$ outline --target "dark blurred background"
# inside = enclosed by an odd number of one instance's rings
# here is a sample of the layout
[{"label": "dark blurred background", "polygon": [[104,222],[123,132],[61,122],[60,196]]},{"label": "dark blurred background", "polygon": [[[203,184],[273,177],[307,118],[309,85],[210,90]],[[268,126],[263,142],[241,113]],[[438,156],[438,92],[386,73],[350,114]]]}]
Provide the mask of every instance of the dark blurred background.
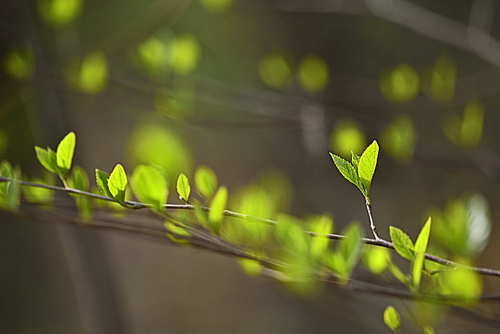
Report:
[{"label": "dark blurred background", "polygon": [[[109,172],[119,162],[131,173],[135,165],[152,161],[166,168],[173,184],[180,171],[191,177],[197,165],[209,165],[232,194],[266,175],[277,175],[290,186],[288,209],[295,216],[329,213],[333,216],[338,233],[352,220],[360,220],[369,231],[363,196],[336,171],[328,151],[350,158],[351,148],[359,154],[376,138],[382,149],[371,192],[375,220],[381,237],[387,238],[390,224],[404,229],[414,240],[430,210],[445,210],[449,201],[481,197],[482,230],[477,232],[471,261],[480,266],[498,268],[499,212],[500,143],[497,129],[500,122],[500,31],[499,8],[496,1],[282,0],[135,0],[113,1],[79,0],[3,0],[0,5],[0,25],[2,68],[0,72],[0,147],[3,157],[32,177],[42,177],[42,168],[36,160],[34,145],[55,147],[70,130],[78,135],[74,162],[83,167],[92,178],[95,167]],[[0,217],[0,332],[18,333],[388,333],[381,315],[388,304],[400,305],[406,332],[414,332],[410,302],[327,287],[320,296],[300,299],[270,278],[245,276],[234,259],[139,236],[88,229],[62,223],[76,219],[77,213],[55,217],[39,212],[24,219],[6,213]],[[498,331],[499,307],[489,304],[470,311],[451,309],[435,327],[440,333],[482,333]],[[484,290],[500,290],[499,280],[485,279]]]}]

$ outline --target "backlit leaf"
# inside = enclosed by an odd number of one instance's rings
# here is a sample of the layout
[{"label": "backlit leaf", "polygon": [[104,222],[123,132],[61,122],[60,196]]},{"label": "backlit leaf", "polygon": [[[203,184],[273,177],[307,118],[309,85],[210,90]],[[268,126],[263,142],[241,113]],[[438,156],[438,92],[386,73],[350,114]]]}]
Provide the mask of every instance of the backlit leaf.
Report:
[{"label": "backlit leaf", "polygon": [[127,185],[127,177],[124,170],[122,165],[117,164],[111,174],[108,180],[108,187],[111,194],[113,198],[119,202],[122,206],[126,206],[124,200],[125,202],[125,193]]},{"label": "backlit leaf", "polygon": [[76,143],[76,137],[74,132],[70,132],[62,139],[57,148],[56,155],[56,160],[58,168],[62,173],[64,178],[71,167],[74,152]]},{"label": "backlit leaf", "polygon": [[395,310],[393,306],[389,306],[385,309],[384,314],[384,322],[390,329],[394,331],[398,331],[400,327],[400,323],[401,321],[399,313]]},{"label": "backlit leaf", "polygon": [[361,156],[359,163],[358,171],[359,177],[366,191],[366,197],[369,197],[370,191],[370,187],[377,163],[379,148],[377,141],[373,141],[366,149]]},{"label": "backlit leaf", "polygon": [[217,189],[218,182],[217,177],[214,171],[210,167],[204,166],[199,166],[196,170],[194,176],[196,187],[199,194],[208,199],[212,197]]},{"label": "backlit leaf", "polygon": [[158,212],[163,212],[164,208],[163,207],[167,201],[168,191],[167,182],[164,176],[154,167],[145,165],[138,165],[134,170],[130,181],[132,189],[136,197],[143,203],[152,205],[154,210]]},{"label": "backlit leaf", "polygon": [[407,234],[400,229],[390,225],[390,236],[396,252],[404,258],[411,261],[415,258],[415,251],[413,243]]},{"label": "backlit leaf", "polygon": [[191,190],[188,178],[182,173],[181,173],[178,178],[177,183],[177,190],[179,195],[184,201],[188,201],[190,193],[190,189]]},{"label": "backlit leaf", "polygon": [[49,148],[45,149],[41,148],[42,147],[35,146],[35,150],[36,154],[38,160],[45,169],[53,173],[57,174],[59,173],[59,169],[57,165],[56,153]]},{"label": "backlit leaf", "polygon": [[99,189],[103,195],[108,197],[113,198],[113,196],[110,191],[108,186],[109,174],[96,168],[95,172],[96,176],[96,183]]},{"label": "backlit leaf", "polygon": [[214,231],[217,232],[221,221],[224,215],[224,210],[226,209],[228,194],[226,186],[220,187],[210,203],[210,210],[208,215],[209,219]]},{"label": "backlit leaf", "polygon": [[349,181],[354,184],[364,193],[361,184],[358,174],[356,170],[352,164],[340,157],[335,155],[330,152],[330,154],[332,158],[334,163],[341,174]]},{"label": "backlit leaf", "polygon": [[428,241],[430,236],[431,222],[431,218],[429,217],[426,223],[422,229],[419,235],[415,244],[415,258],[412,262],[412,271],[413,287],[416,291],[419,288],[421,279],[422,270],[424,265],[425,255],[427,248]]}]

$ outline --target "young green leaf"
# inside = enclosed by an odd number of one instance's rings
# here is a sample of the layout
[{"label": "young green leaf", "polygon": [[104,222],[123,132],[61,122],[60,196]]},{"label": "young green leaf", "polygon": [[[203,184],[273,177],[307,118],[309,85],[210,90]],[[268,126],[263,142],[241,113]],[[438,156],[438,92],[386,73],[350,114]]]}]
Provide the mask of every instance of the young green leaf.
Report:
[{"label": "young green leaf", "polygon": [[408,260],[412,261],[415,257],[415,251],[413,243],[407,234],[400,229],[394,226],[390,226],[390,236],[395,249],[399,255]]},{"label": "young green leaf", "polygon": [[331,153],[330,154],[334,163],[341,174],[349,181],[357,186],[361,191],[364,195],[364,190],[363,190],[357,171],[356,173],[356,168],[350,163],[342,158]]},{"label": "young green leaf", "polygon": [[387,326],[392,330],[396,332],[399,330],[401,321],[399,313],[397,312],[393,306],[389,306],[385,309],[384,314],[384,321]]},{"label": "young green leaf", "polygon": [[65,178],[68,172],[71,168],[72,161],[76,143],[76,137],[74,132],[70,132],[62,139],[57,148],[56,153],[56,158],[57,166],[62,173],[62,177]]},{"label": "young green leaf", "polygon": [[419,235],[415,244],[415,258],[412,263],[412,269],[413,287],[416,292],[420,285],[422,270],[424,265],[425,255],[430,234],[431,224],[431,217],[429,217],[426,223],[422,229]]},{"label": "young green leaf", "polygon": [[158,212],[163,212],[164,208],[163,207],[167,201],[168,191],[167,182],[163,175],[154,167],[145,165],[138,165],[134,170],[130,181],[132,189],[135,195],[141,202],[152,205],[154,210]]},{"label": "young green leaf", "polygon": [[56,153],[53,151],[48,147],[47,146],[47,150],[42,148],[38,146],[35,146],[35,150],[37,158],[43,167],[47,170],[53,173],[57,174],[59,173],[59,169],[57,165]]},{"label": "young green leaf", "polygon": [[210,203],[210,211],[208,215],[213,231],[217,232],[219,225],[222,220],[227,203],[228,194],[226,186],[220,187]]},{"label": "young green leaf", "polygon": [[177,191],[179,195],[183,201],[187,202],[190,194],[190,186],[188,178],[182,173],[181,173],[178,178],[177,183]]},{"label": "young green leaf", "polygon": [[359,165],[358,170],[359,177],[366,191],[366,197],[369,197],[370,191],[370,187],[371,183],[375,170],[377,162],[379,150],[378,142],[375,139],[366,149],[363,153],[359,161]]},{"label": "young green leaf", "polygon": [[96,179],[96,183],[99,189],[103,195],[108,197],[113,198],[113,196],[110,191],[108,186],[109,174],[106,172],[102,171],[98,169],[95,169]]},{"label": "young green leaf", "polygon": [[117,164],[109,177],[108,182],[108,187],[111,194],[113,198],[119,202],[122,206],[126,206],[125,201],[125,193],[127,185],[127,177],[124,170],[122,165]]},{"label": "young green leaf", "polygon": [[201,195],[208,199],[212,197],[217,189],[218,182],[217,177],[214,171],[210,168],[206,166],[199,166],[195,172],[194,177],[197,191]]}]

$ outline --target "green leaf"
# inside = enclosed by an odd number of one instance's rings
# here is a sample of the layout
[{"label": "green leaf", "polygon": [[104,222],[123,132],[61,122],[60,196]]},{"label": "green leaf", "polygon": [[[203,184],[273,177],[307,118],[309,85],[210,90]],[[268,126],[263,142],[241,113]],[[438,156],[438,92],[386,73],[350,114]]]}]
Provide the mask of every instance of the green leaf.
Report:
[{"label": "green leaf", "polygon": [[210,210],[208,216],[214,232],[217,232],[221,221],[224,215],[224,211],[226,207],[227,203],[228,194],[226,186],[220,187],[210,203]]},{"label": "green leaf", "polygon": [[43,167],[47,170],[51,172],[56,174],[60,173],[58,168],[57,165],[56,157],[56,153],[53,151],[48,147],[47,146],[47,150],[37,146],[35,146],[35,150],[37,158]]},{"label": "green leaf", "polygon": [[401,321],[399,313],[397,312],[393,306],[389,306],[385,309],[384,314],[384,321],[387,326],[392,330],[394,331],[398,331],[399,330]]},{"label": "green leaf", "polygon": [[201,224],[205,227],[209,229],[213,228],[212,227],[212,225],[211,225],[207,214],[203,208],[199,204],[197,200],[195,205],[194,203],[195,215],[196,217]]},{"label": "green leaf", "polygon": [[366,245],[363,253],[362,262],[365,267],[373,273],[377,275],[381,274],[387,270],[388,266],[387,262],[391,260],[391,253],[389,249],[381,247],[370,245]]},{"label": "green leaf", "polygon": [[357,172],[356,171],[355,167],[350,163],[342,158],[331,153],[330,154],[334,163],[341,174],[349,181],[357,186],[364,195],[364,191],[363,189]]},{"label": "green leaf", "polygon": [[365,236],[363,230],[358,221],[354,221],[346,227],[342,232],[346,239],[341,240],[338,245],[337,250],[343,257],[347,266],[349,276],[361,257],[364,246],[364,244],[361,239]]},{"label": "green leaf", "polygon": [[359,177],[366,191],[366,197],[369,197],[370,191],[370,187],[377,163],[379,148],[378,144],[375,139],[366,149],[363,153],[359,161],[359,165],[358,170]]},{"label": "green leaf", "polygon": [[106,172],[102,171],[98,169],[95,169],[96,179],[96,183],[99,189],[103,195],[108,197],[113,198],[113,196],[110,191],[108,186],[109,174]]},{"label": "green leaf", "polygon": [[404,258],[411,261],[415,259],[415,251],[413,243],[407,234],[400,229],[394,226],[390,226],[390,236],[396,252]]},{"label": "green leaf", "polygon": [[135,195],[141,202],[152,205],[154,210],[158,212],[164,212],[164,206],[167,202],[168,192],[167,180],[165,178],[154,166],[138,165],[134,170],[130,181],[132,189]]},{"label": "green leaf", "polygon": [[420,285],[422,270],[424,265],[425,255],[430,234],[431,224],[431,217],[429,217],[426,223],[422,229],[419,235],[415,244],[415,258],[412,263],[412,268],[413,288],[417,291]]},{"label": "green leaf", "polygon": [[122,165],[117,164],[111,174],[108,180],[108,187],[111,194],[114,199],[118,201],[122,206],[126,206],[125,201],[125,194],[127,183],[127,177],[124,170]]},{"label": "green leaf", "polygon": [[199,194],[203,196],[208,199],[212,197],[217,189],[218,182],[217,177],[214,171],[210,168],[206,166],[199,166],[195,172],[194,176],[195,180],[196,188]]},{"label": "green leaf", "polygon": [[[0,164],[0,174],[1,176],[9,179],[12,178],[12,166],[9,161],[5,160],[2,160]],[[9,186],[10,182],[1,182],[0,185],[0,193],[2,194],[6,194]]]},{"label": "green leaf", "polygon": [[[71,176],[68,181],[68,185],[72,188],[83,191],[89,191],[89,179],[87,173],[80,166],[75,166],[72,171]],[[70,194],[75,200],[80,214],[84,222],[88,222],[92,219],[93,213],[93,204],[90,197],[84,195],[74,194]]]},{"label": "green leaf", "polygon": [[62,139],[57,148],[56,153],[56,158],[57,166],[63,175],[60,175],[64,178],[66,177],[67,173],[71,168],[72,161],[76,143],[76,137],[74,132],[70,132]]},{"label": "green leaf", "polygon": [[191,190],[188,178],[182,173],[181,173],[178,178],[177,183],[177,190],[179,195],[183,201],[187,202],[190,194],[190,190]]}]

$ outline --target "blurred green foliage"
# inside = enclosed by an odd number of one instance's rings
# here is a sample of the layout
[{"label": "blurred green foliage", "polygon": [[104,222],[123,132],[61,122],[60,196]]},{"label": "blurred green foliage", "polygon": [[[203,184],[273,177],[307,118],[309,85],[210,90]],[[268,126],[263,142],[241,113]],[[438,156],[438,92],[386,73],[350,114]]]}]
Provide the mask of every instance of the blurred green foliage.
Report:
[{"label": "blurred green foliage", "polygon": [[60,28],[74,22],[83,11],[84,4],[84,0],[37,0],[37,6],[39,14],[42,19],[46,24],[55,28]]},{"label": "blurred green foliage", "polygon": [[444,131],[448,139],[455,144],[467,148],[471,148],[477,146],[481,140],[482,136],[484,119],[484,108],[482,104],[479,100],[472,100],[467,102],[464,108],[463,118],[461,119],[456,115],[450,116],[444,125]]},{"label": "blurred green foliage", "polygon": [[366,146],[367,140],[365,135],[360,125],[352,119],[345,119],[337,122],[330,136],[330,143],[329,147],[331,151],[346,159],[351,158],[351,151],[357,154],[361,154]]},{"label": "blurred green foliage", "polygon": [[108,85],[110,73],[109,66],[106,56],[101,51],[97,50],[88,54],[82,59],[73,59],[66,68],[65,72],[67,81],[75,88],[83,92],[91,94],[96,94],[102,92]]},{"label": "blurred green foliage", "polygon": [[3,63],[5,71],[12,79],[21,81],[30,79],[35,71],[35,60],[32,48],[30,44],[26,44],[10,50],[7,52],[3,59]]},{"label": "blurred green foliage", "polygon": [[381,132],[380,137],[381,146],[384,151],[393,158],[400,161],[409,161],[413,156],[416,144],[417,134],[414,124],[411,118],[405,115],[396,118]]},{"label": "blurred green foliage", "polygon": [[154,122],[146,121],[137,125],[132,134],[128,147],[128,155],[132,165],[154,163],[164,168],[168,176],[169,185],[175,185],[177,177],[181,172],[188,173],[192,170],[193,159],[191,151],[180,135],[170,128]]},{"label": "blurred green foliage", "polygon": [[386,70],[382,75],[380,79],[380,88],[384,97],[389,101],[396,104],[404,103],[408,103],[414,100],[418,94],[420,89],[420,80],[418,72],[409,64],[401,64],[390,70]]},{"label": "blurred green foliage", "polygon": [[329,82],[329,68],[325,60],[317,55],[308,55],[301,61],[298,67],[298,79],[300,84],[305,91],[313,93],[320,92],[325,89]]},{"label": "blurred green foliage", "polygon": [[288,86],[291,82],[293,69],[291,63],[291,58],[282,53],[272,53],[263,57],[260,61],[258,67],[258,72],[261,80],[268,86],[272,88],[278,89],[282,89]]},{"label": "blurred green foliage", "polygon": [[223,12],[229,9],[232,5],[234,0],[200,0],[201,4],[210,12],[214,13],[218,13]]},{"label": "blurred green foliage", "polygon": [[422,77],[422,88],[423,92],[436,101],[441,102],[451,102],[455,95],[455,90],[457,78],[457,66],[455,61],[450,57],[446,55],[440,55],[435,62],[434,67],[424,70]]}]

